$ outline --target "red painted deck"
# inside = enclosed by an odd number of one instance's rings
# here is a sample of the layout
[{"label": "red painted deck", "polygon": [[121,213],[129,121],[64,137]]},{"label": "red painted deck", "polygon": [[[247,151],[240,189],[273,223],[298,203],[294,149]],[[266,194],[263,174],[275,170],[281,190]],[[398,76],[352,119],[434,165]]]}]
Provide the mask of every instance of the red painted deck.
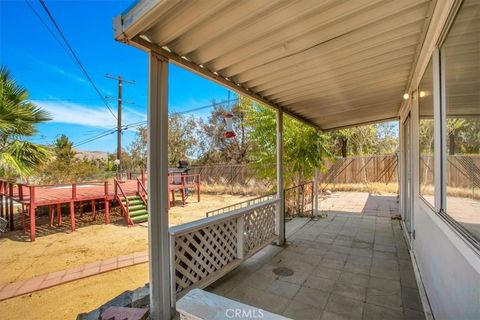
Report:
[{"label": "red painted deck", "polygon": [[[75,202],[100,199],[104,199],[106,194],[104,182],[98,182],[90,183],[75,184],[76,197],[72,198],[73,191],[74,193],[72,184],[66,185],[40,186],[35,186],[35,198],[34,200],[37,207],[47,205],[63,203],[70,203],[74,198]],[[124,182],[121,182],[121,187],[127,195],[134,195],[137,191],[137,180],[128,180]],[[26,187],[23,187],[23,200],[21,200],[19,195],[20,191],[19,188],[14,188],[14,199],[16,201],[28,204],[30,200],[30,188]],[[114,188],[113,183],[108,183],[107,193],[109,200],[113,200],[114,194]]]},{"label": "red painted deck", "polygon": [[[5,217],[9,220],[10,230],[14,231],[14,202],[21,204],[22,222],[24,233],[26,230],[26,225],[29,224],[30,234],[31,241],[35,241],[35,222],[36,208],[47,206],[49,207],[50,222],[51,226],[54,220],[55,212],[57,216],[57,224],[62,224],[61,207],[62,204],[68,204],[70,208],[71,231],[75,231],[75,203],[82,202],[91,202],[94,217],[95,216],[96,206],[99,202],[103,202],[105,207],[105,223],[109,224],[109,219],[110,215],[109,211],[110,203],[115,197],[115,191],[117,183],[105,181],[87,182],[58,185],[42,185],[38,186],[32,185],[20,184],[0,179],[0,216]],[[175,201],[175,190],[181,191],[183,204],[185,204],[186,189],[191,188],[196,189],[197,193],[198,201],[200,201],[200,175],[191,175],[173,176],[169,177],[169,185],[171,200]],[[147,190],[142,188],[139,180],[126,180],[118,183],[118,196],[127,196],[140,194],[143,200],[146,202]],[[147,177],[143,174],[141,175],[143,182]],[[128,209],[126,215],[128,219]]]}]

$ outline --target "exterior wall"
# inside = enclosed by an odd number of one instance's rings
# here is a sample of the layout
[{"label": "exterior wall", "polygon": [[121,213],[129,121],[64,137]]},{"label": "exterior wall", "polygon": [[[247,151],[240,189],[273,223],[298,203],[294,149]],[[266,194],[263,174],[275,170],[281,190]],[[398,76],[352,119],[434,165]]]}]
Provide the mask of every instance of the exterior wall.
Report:
[{"label": "exterior wall", "polygon": [[480,259],[464,241],[436,214],[417,196],[415,200],[416,204],[414,212],[415,218],[414,225],[416,236],[413,242],[413,250],[423,282],[435,319],[480,319]]},{"label": "exterior wall", "polygon": [[[410,112],[411,117],[412,139],[412,160],[413,212],[412,223],[414,234],[410,240],[411,248],[435,319],[480,319],[480,252],[463,237],[444,217],[440,215],[419,196],[419,183],[418,102],[416,98],[416,89],[426,66],[431,57],[436,55],[436,45],[449,15],[453,10],[458,1],[442,1],[438,0],[437,4],[415,72],[409,92],[413,98],[405,102],[400,114],[400,126]],[[436,199],[441,199],[442,189],[440,181],[436,181],[435,188]],[[405,195],[401,195],[401,214],[405,215],[405,208],[404,203]],[[402,174],[405,169],[404,157],[400,157],[401,161],[400,166]],[[440,100],[438,96],[434,112],[438,113],[440,109],[438,104]],[[401,126],[400,141],[404,142],[405,136]],[[441,168],[435,168],[436,174],[441,174]],[[402,178],[400,191],[405,183]],[[436,161],[435,165],[440,167],[440,161]],[[405,152],[401,142],[401,153]],[[434,95],[439,93],[434,88]],[[437,143],[435,149],[440,148]],[[440,153],[435,156],[440,157]]]}]

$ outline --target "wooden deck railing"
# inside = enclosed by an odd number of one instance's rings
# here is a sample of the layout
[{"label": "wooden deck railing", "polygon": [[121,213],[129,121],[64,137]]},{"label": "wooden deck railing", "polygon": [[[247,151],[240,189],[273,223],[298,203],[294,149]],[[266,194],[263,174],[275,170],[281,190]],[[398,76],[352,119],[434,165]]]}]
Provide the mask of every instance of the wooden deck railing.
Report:
[{"label": "wooden deck railing", "polygon": [[210,217],[170,228],[172,296],[172,301],[194,288],[203,288],[216,280],[237,266],[244,260],[274,241],[278,236],[278,199],[272,199],[248,207],[235,210],[225,214]]},{"label": "wooden deck railing", "polygon": [[142,182],[140,178],[137,178],[137,192],[140,197],[146,206],[148,205],[147,201],[148,193],[146,188]]},{"label": "wooden deck railing", "polygon": [[[129,200],[126,194],[120,185],[119,181],[116,178],[114,181],[115,193],[115,197],[120,206],[122,210],[128,226],[130,226],[129,205]],[[122,196],[125,200],[125,205],[122,201]]]}]

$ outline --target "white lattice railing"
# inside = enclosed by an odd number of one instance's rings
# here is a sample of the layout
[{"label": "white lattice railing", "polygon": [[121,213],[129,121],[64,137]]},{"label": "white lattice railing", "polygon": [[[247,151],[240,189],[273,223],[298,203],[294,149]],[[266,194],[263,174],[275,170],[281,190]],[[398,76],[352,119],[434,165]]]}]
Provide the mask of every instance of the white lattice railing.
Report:
[{"label": "white lattice railing", "polygon": [[266,246],[278,237],[277,226],[278,220],[277,199],[273,199],[247,207],[170,228],[172,301],[193,288],[203,288],[216,280],[237,266],[244,260]]}]

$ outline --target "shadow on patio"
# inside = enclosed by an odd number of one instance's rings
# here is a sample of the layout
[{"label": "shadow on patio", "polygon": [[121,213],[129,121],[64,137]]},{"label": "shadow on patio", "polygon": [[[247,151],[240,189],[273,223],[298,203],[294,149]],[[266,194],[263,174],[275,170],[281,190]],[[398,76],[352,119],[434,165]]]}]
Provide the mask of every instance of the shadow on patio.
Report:
[{"label": "shadow on patio", "polygon": [[228,274],[208,287],[207,290],[225,297],[295,319],[425,319],[410,257],[398,220],[391,220],[390,216],[398,214],[396,196],[378,196],[365,193],[337,193],[333,196],[322,202],[320,208],[329,216],[316,220],[311,220],[293,234],[287,235],[287,243],[285,247],[268,246]]}]

